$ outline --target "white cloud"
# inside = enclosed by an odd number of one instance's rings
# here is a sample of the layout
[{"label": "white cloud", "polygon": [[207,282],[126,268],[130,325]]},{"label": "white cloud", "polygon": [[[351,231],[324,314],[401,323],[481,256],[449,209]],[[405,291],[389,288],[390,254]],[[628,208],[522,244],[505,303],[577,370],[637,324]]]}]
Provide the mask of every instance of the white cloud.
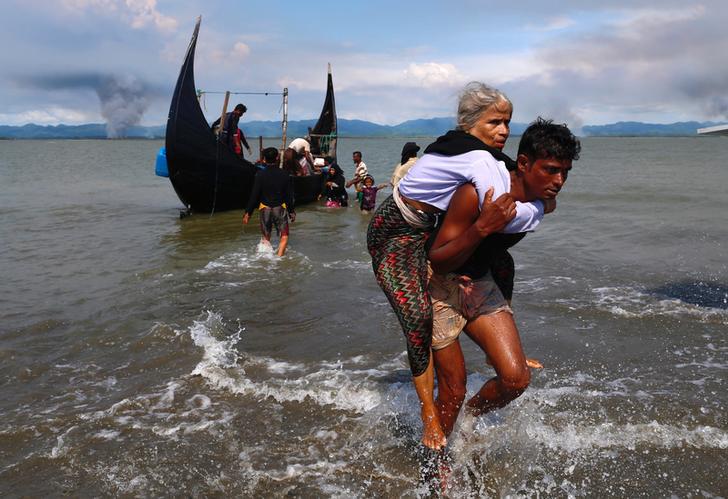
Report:
[{"label": "white cloud", "polygon": [[132,15],[132,28],[141,28],[151,23],[159,29],[165,31],[173,31],[177,26],[177,21],[173,18],[162,14],[156,10],[156,0],[126,0],[126,4]]},{"label": "white cloud", "polygon": [[422,64],[411,63],[404,72],[404,76],[407,81],[425,87],[450,86],[455,82],[461,82],[463,77],[453,64],[445,64],[432,62],[420,63]]},{"label": "white cloud", "polygon": [[89,113],[77,110],[60,107],[50,107],[46,109],[27,110],[19,113],[0,113],[0,123],[11,125],[22,125],[32,123],[43,125],[74,124],[80,124],[87,123],[91,121],[100,121],[100,117],[96,114]]},{"label": "white cloud", "polygon": [[689,21],[698,19],[705,16],[706,10],[703,5],[696,5],[688,7],[670,9],[666,8],[648,8],[624,10],[624,15],[623,19],[619,24],[626,28],[630,28],[636,25],[657,25],[668,24],[683,21]]},{"label": "white cloud", "polygon": [[237,62],[241,62],[249,56],[250,52],[250,47],[242,42],[238,42],[234,44],[234,45],[230,53],[230,58]]},{"label": "white cloud", "polygon": [[555,31],[564,29],[572,26],[576,24],[575,20],[569,17],[563,16],[558,16],[543,20],[543,21],[538,24],[527,24],[526,29],[533,31]]},{"label": "white cloud", "polygon": [[172,17],[164,15],[157,10],[156,0],[62,0],[61,5],[70,11],[77,13],[82,13],[88,10],[91,10],[98,14],[116,15],[121,14],[121,16],[133,29],[140,29],[150,24],[162,31],[171,31],[175,30],[178,24],[176,19]]}]

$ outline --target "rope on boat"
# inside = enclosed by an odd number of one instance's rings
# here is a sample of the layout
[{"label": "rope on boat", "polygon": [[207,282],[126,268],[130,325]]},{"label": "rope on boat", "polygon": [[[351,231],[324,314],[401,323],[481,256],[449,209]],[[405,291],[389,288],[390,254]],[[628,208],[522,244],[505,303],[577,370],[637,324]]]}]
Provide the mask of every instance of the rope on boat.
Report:
[{"label": "rope on boat", "polygon": [[[264,96],[271,95],[284,95],[283,92],[228,92],[232,95],[266,95]],[[198,95],[207,94],[225,94],[225,91],[208,91],[198,90]]]}]

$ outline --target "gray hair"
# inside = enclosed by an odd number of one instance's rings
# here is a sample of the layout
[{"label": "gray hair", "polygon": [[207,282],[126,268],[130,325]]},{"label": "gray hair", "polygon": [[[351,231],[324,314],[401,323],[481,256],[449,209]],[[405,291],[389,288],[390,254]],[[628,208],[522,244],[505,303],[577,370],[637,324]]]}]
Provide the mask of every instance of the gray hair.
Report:
[{"label": "gray hair", "polygon": [[457,115],[457,129],[467,131],[474,127],[483,112],[490,107],[499,102],[506,102],[512,108],[512,103],[505,94],[500,91],[481,82],[474,81],[467,84],[460,94]]}]

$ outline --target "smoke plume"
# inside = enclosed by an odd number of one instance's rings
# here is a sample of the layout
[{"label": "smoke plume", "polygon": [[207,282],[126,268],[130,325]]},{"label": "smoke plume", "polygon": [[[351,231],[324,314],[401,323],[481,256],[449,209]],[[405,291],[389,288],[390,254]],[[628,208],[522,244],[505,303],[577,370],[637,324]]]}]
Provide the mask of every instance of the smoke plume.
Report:
[{"label": "smoke plume", "polygon": [[101,85],[95,88],[101,104],[101,113],[106,121],[107,134],[109,138],[123,137],[128,128],[139,123],[148,106],[148,101],[145,94],[144,85],[138,80],[132,77],[120,78],[111,76],[102,78]]},{"label": "smoke plume", "polygon": [[24,82],[45,90],[60,90],[91,89],[95,91],[100,101],[101,115],[106,121],[107,137],[112,138],[124,137],[127,129],[139,123],[148,106],[148,95],[150,91],[142,81],[133,76],[122,76],[110,74],[87,73],[61,75],[37,76],[23,79]]}]

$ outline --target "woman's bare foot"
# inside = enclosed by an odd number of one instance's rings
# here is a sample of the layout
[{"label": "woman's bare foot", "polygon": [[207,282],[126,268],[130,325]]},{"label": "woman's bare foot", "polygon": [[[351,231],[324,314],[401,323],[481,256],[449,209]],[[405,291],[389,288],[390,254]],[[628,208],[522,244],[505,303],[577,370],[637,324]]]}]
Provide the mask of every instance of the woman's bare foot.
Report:
[{"label": "woman's bare foot", "polygon": [[423,424],[423,430],[422,443],[427,447],[434,450],[439,450],[444,448],[447,444],[447,440],[442,428],[435,408],[427,409],[423,407],[421,412],[421,416]]}]

